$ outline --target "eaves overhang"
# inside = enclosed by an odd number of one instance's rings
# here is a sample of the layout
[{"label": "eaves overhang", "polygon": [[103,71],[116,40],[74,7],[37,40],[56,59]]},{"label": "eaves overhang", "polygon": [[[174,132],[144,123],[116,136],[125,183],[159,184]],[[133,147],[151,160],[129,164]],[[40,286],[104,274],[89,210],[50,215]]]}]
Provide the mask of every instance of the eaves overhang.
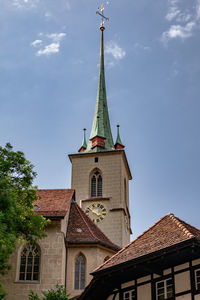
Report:
[{"label": "eaves overhang", "polygon": [[108,243],[103,242],[99,241],[77,241],[69,242],[71,241],[66,241],[68,245],[72,246],[79,245],[83,246],[84,245],[89,246],[87,245],[92,246],[90,245],[98,246],[98,245],[102,246],[106,248],[108,248],[115,251],[115,253],[121,249],[120,247],[113,245],[113,246]]},{"label": "eaves overhang", "polygon": [[[200,239],[196,237],[194,237],[173,245],[154,252],[129,260],[122,263],[117,264],[113,266],[92,272],[91,275],[95,276],[96,277],[102,276],[107,274],[111,275],[110,274],[119,270],[121,271],[123,268],[123,270],[132,266],[134,266],[134,268],[138,265],[146,263],[150,263],[155,260],[159,261],[163,260],[164,257],[168,257],[169,260],[170,255],[171,255],[189,247],[189,248],[194,249],[194,248],[199,249],[199,255],[200,253]],[[178,264],[178,256],[176,260]],[[170,259],[168,262],[170,263]]]}]

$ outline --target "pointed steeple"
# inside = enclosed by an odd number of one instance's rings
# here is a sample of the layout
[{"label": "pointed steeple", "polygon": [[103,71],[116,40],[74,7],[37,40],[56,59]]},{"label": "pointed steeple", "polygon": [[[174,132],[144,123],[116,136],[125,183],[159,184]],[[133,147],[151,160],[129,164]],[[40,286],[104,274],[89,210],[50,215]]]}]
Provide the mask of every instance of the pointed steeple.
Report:
[{"label": "pointed steeple", "polygon": [[117,137],[115,145],[115,149],[117,150],[122,149],[125,147],[122,142],[120,137],[119,130],[120,125],[117,125]]},{"label": "pointed steeple", "polygon": [[90,136],[90,140],[87,147],[86,152],[94,151],[95,152],[110,150],[114,150],[115,149],[111,130],[108,110],[106,92],[105,76],[104,67],[104,32],[105,28],[103,25],[100,27],[101,33],[101,42],[100,63],[100,67],[98,87],[97,96],[96,106],[93,123],[91,132]]},{"label": "pointed steeple", "polygon": [[81,148],[77,151],[79,152],[83,152],[87,147],[86,136],[86,128],[83,129],[84,133],[82,144]]}]

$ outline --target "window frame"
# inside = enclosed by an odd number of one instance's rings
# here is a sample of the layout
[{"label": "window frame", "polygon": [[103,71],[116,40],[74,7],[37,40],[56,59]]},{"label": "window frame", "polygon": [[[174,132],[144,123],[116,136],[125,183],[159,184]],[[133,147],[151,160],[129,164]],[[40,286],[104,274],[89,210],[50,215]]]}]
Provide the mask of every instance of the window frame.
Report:
[{"label": "window frame", "polygon": [[[35,245],[27,244],[22,246],[19,252],[18,266],[17,271],[17,281],[25,283],[36,283],[40,282],[41,268],[41,250],[39,245],[37,244]],[[30,257],[32,258],[31,265],[31,276],[32,277],[27,279],[27,273],[30,273],[30,272],[26,272],[28,271],[28,260]],[[25,266],[23,271],[22,273],[23,266],[22,261],[22,257],[25,257]],[[31,253],[35,251],[35,249],[37,253],[33,255],[29,256],[30,251]],[[38,272],[34,271],[35,269],[36,266],[38,268]],[[37,279],[34,279],[34,275],[36,274],[37,275]],[[38,262],[37,264],[35,263],[36,259],[37,258],[38,258]],[[24,278],[21,278],[21,274],[24,274]],[[26,249],[27,253],[25,255],[25,251]]]},{"label": "window frame", "polygon": [[99,198],[103,196],[103,178],[102,173],[99,169],[95,169],[91,172],[90,181],[90,197],[93,198]]},{"label": "window frame", "polygon": [[135,288],[131,288],[131,289],[124,291],[123,292],[123,300],[136,300],[136,289]]},{"label": "window frame", "polygon": [[[195,281],[195,287],[196,291],[200,291],[200,274],[198,275],[197,276],[197,272],[200,272],[200,268],[198,268],[194,270],[195,272],[194,271],[195,275],[194,273]],[[199,279],[199,281],[196,280]],[[199,284],[199,288],[198,286]]]},{"label": "window frame", "polygon": [[[174,295],[174,285],[172,277],[168,277],[168,278],[161,280],[157,281],[155,285],[156,296],[156,300],[160,300],[159,299],[158,297],[162,295],[164,295],[164,300],[171,299],[173,299]],[[163,283],[164,284],[163,288],[164,290],[164,294],[162,294],[158,295],[158,285],[159,283]],[[169,297],[167,296],[168,292],[167,288],[169,287],[172,287],[172,295]],[[170,279],[171,283],[172,284],[167,285],[167,283]]]},{"label": "window frame", "polygon": [[[85,256],[81,253],[80,253],[76,256],[74,264],[74,290],[84,290],[86,285],[86,260]],[[79,258],[82,258],[84,263],[83,265],[79,259]],[[82,272],[82,268],[84,265],[84,272]],[[79,270],[77,270],[77,266],[78,266],[78,269]],[[78,273],[77,275],[77,271],[78,271]],[[78,263],[78,265],[77,264],[77,261]],[[82,281],[83,278],[83,283]],[[78,261],[79,260],[79,263]]]}]

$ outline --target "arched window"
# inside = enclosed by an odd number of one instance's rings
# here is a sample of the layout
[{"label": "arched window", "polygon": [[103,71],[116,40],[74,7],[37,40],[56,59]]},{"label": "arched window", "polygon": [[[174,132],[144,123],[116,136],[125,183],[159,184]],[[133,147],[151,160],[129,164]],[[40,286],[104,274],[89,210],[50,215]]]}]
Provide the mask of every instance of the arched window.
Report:
[{"label": "arched window", "polygon": [[85,279],[86,265],[86,261],[83,255],[81,254],[80,253],[75,262],[75,289],[81,289],[81,290],[85,288]]},{"label": "arched window", "polygon": [[19,280],[28,281],[35,281],[39,280],[39,275],[40,257],[40,251],[38,247],[39,246],[33,245],[35,246],[28,244],[22,249],[20,263]]},{"label": "arched window", "polygon": [[91,181],[91,197],[97,197],[102,196],[102,177],[99,171],[97,170],[92,174]]}]

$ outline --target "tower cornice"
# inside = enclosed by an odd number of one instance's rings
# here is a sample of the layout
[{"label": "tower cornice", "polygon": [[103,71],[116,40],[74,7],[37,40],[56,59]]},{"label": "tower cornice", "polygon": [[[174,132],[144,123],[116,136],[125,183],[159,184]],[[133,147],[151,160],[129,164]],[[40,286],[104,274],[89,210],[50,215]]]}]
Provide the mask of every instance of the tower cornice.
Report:
[{"label": "tower cornice", "polygon": [[118,155],[122,155],[123,160],[127,171],[128,179],[131,180],[132,180],[132,176],[128,162],[126,154],[124,150],[122,149],[118,149],[120,150],[109,150],[105,151],[105,150],[101,152],[102,151],[96,152],[82,152],[73,154],[69,154],[68,156],[70,160],[71,164],[72,162],[72,160],[77,158],[84,157],[94,157],[98,155],[99,156]]}]

